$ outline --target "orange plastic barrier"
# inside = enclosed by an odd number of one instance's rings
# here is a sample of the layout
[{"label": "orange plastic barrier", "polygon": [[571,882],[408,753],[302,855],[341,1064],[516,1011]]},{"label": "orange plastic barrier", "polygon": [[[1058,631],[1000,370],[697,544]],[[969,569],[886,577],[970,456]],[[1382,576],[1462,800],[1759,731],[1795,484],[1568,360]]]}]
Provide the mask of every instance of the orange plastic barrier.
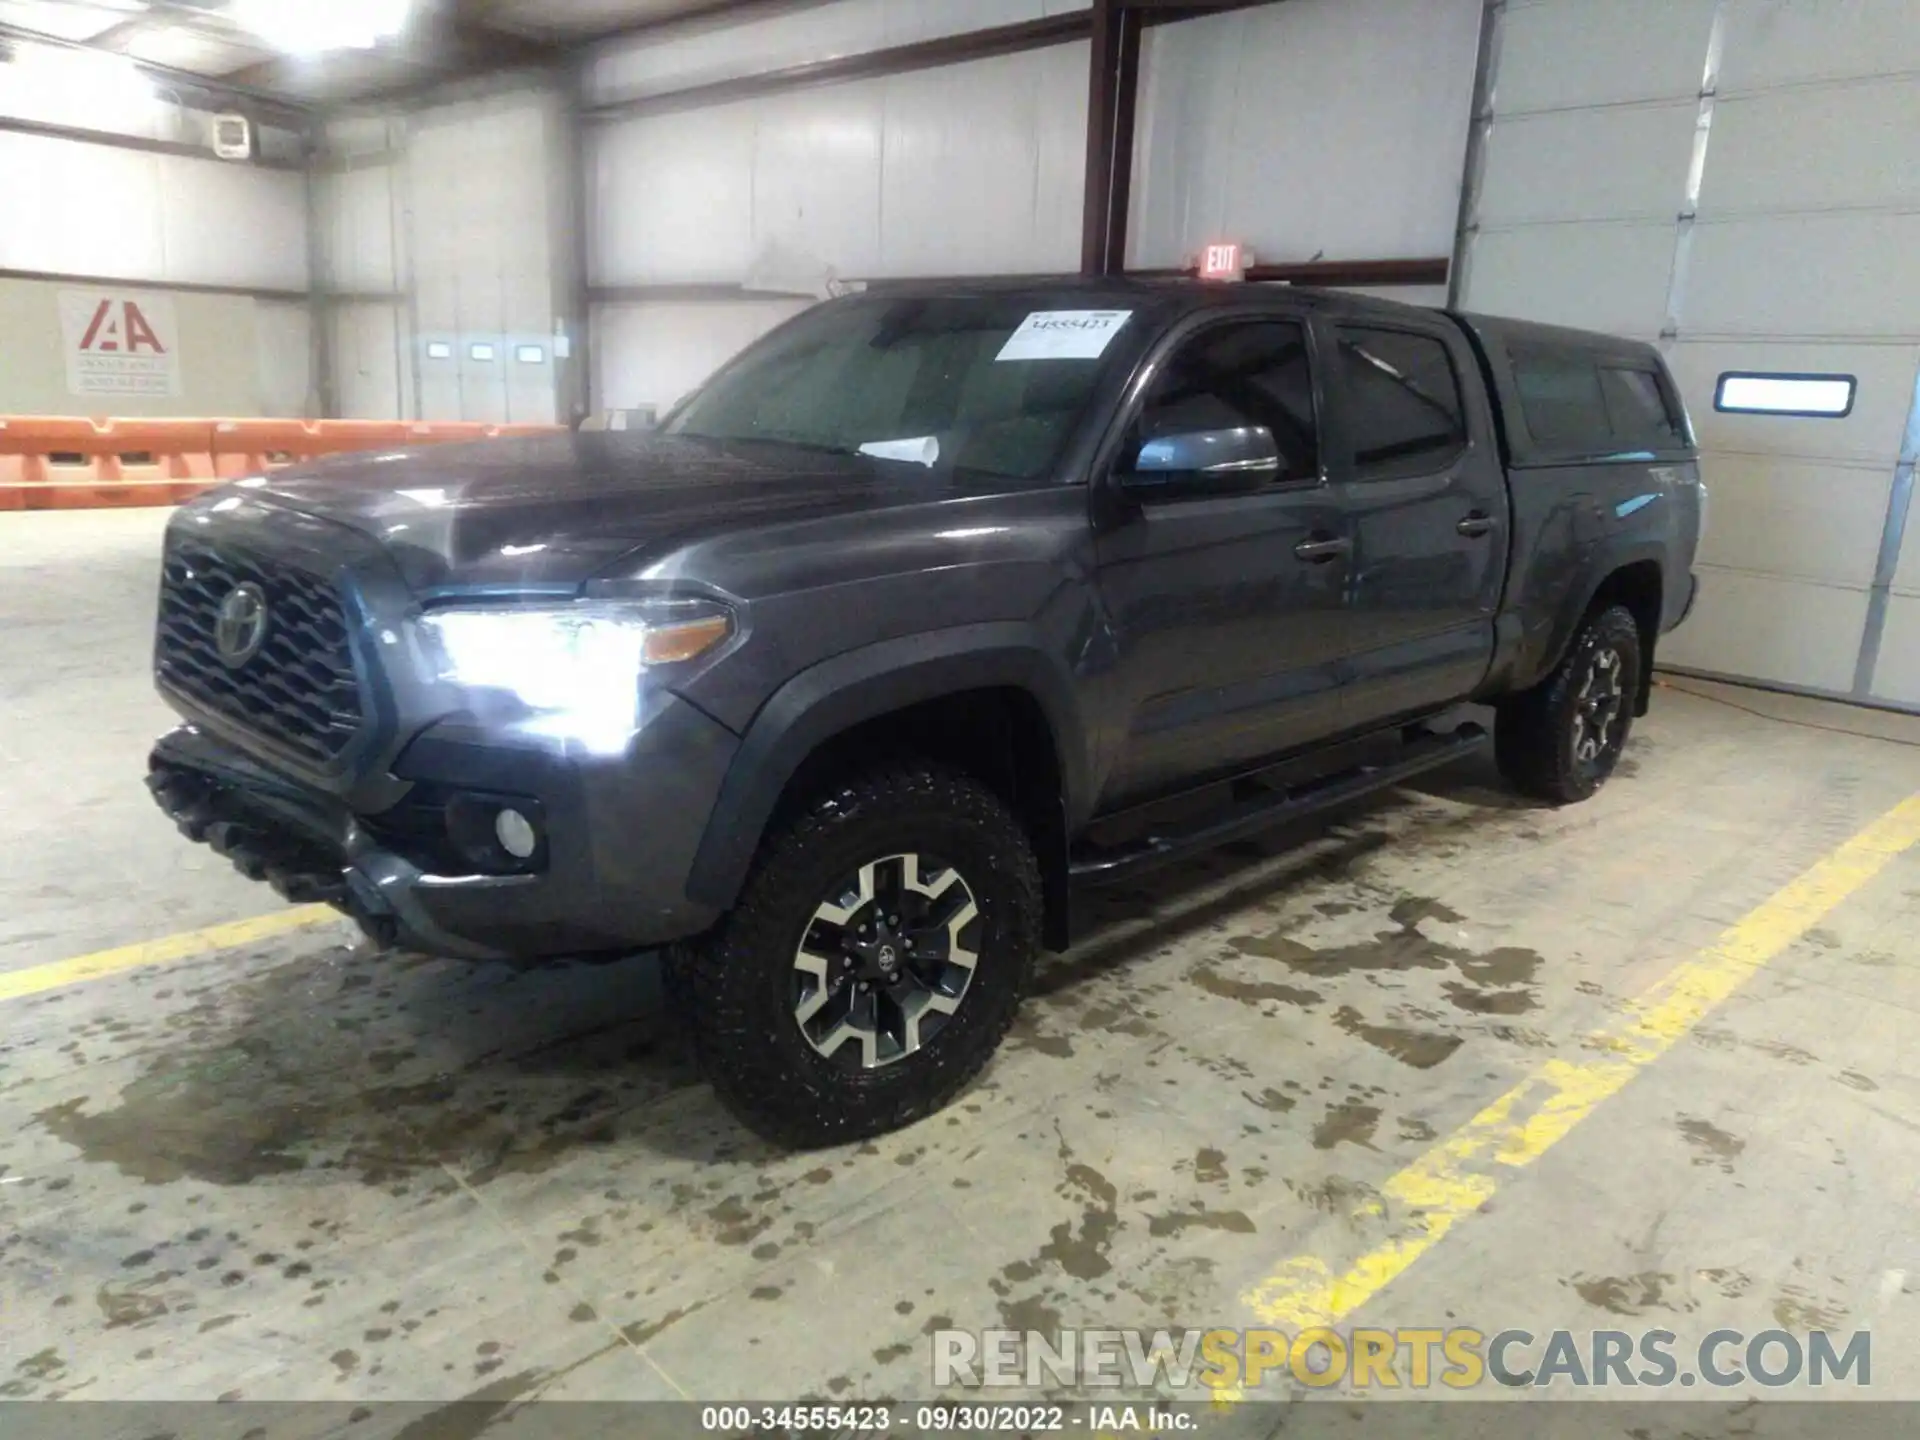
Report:
[{"label": "orange plastic barrier", "polygon": [[103,504],[175,504],[204,488],[213,472],[210,422],[201,420],[149,419],[98,420],[70,417],[0,417],[0,509],[92,507]]},{"label": "orange plastic barrier", "polygon": [[449,422],[308,421],[271,419],[102,419],[0,416],[0,510],[177,504],[211,485],[330,455],[559,432],[562,427]]},{"label": "orange plastic barrier", "polygon": [[469,442],[501,435],[556,433],[560,426],[491,426],[477,422],[223,420],[214,422],[214,471],[223,479],[238,478],[327,455],[401,449],[432,444]]},{"label": "orange plastic barrier", "polygon": [[318,423],[293,420],[246,420],[224,419],[213,422],[213,474],[222,479],[234,479],[309,460],[321,453]]}]

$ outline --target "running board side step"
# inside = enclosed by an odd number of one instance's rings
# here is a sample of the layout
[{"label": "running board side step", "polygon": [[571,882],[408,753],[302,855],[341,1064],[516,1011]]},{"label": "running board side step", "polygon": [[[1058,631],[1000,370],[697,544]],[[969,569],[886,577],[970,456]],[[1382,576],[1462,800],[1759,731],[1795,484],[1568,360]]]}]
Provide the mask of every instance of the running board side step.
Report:
[{"label": "running board side step", "polygon": [[1073,858],[1068,871],[1073,881],[1101,883],[1128,878],[1141,871],[1187,857],[1335,807],[1398,784],[1486,748],[1491,740],[1483,726],[1471,722],[1448,734],[1426,734],[1408,742],[1400,754],[1390,762],[1357,766],[1275,793],[1271,797],[1234,804],[1220,816],[1190,829],[1155,833],[1134,844],[1084,853]]}]

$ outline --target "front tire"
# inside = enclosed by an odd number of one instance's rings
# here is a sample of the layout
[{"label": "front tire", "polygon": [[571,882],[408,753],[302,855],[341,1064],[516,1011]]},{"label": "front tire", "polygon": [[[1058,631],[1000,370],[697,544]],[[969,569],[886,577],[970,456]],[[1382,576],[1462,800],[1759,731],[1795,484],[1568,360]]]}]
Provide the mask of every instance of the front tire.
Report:
[{"label": "front tire", "polygon": [[736,906],[710,934],[671,953],[672,990],[703,1068],[726,1106],[754,1131],[779,1144],[801,1148],[857,1141],[907,1125],[945,1105],[975,1077],[1002,1041],[1028,985],[1041,931],[1041,883],[1030,840],[1002,800],[969,776],[931,764],[904,762],[882,766],[830,787],[766,839]]},{"label": "front tire", "polygon": [[1628,738],[1643,677],[1643,650],[1639,626],[1626,607],[1613,605],[1592,616],[1582,628],[1559,667],[1540,684],[1499,704],[1496,723],[1496,759],[1504,776],[1521,792],[1557,805],[1588,800],[1614,772]]}]

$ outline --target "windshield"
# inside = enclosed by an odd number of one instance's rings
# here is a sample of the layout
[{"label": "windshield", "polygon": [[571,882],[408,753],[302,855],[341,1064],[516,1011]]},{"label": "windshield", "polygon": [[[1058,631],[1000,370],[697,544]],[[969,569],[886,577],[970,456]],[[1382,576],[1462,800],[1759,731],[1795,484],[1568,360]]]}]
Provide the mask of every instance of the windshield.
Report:
[{"label": "windshield", "polygon": [[1054,467],[1088,405],[1112,343],[1133,318],[1130,310],[1036,310],[1033,297],[972,297],[864,301],[826,306],[795,321],[731,366],[690,399],[665,427],[671,435],[729,441],[753,440],[871,457],[883,461],[1031,480]]}]

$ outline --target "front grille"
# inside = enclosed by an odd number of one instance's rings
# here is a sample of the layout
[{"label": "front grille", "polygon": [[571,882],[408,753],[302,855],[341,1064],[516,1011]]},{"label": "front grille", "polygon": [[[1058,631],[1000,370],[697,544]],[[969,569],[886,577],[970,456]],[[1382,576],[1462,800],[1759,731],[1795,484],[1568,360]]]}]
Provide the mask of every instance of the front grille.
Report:
[{"label": "front grille", "polygon": [[[343,605],[328,581],[231,550],[187,544],[170,549],[165,561],[159,611],[156,663],[161,679],[184,695],[303,756],[324,762],[337,758],[361,729],[363,716]],[[238,667],[224,663],[215,644],[219,608],[237,586],[250,582],[264,593],[268,618],[265,639],[257,653]]]}]

